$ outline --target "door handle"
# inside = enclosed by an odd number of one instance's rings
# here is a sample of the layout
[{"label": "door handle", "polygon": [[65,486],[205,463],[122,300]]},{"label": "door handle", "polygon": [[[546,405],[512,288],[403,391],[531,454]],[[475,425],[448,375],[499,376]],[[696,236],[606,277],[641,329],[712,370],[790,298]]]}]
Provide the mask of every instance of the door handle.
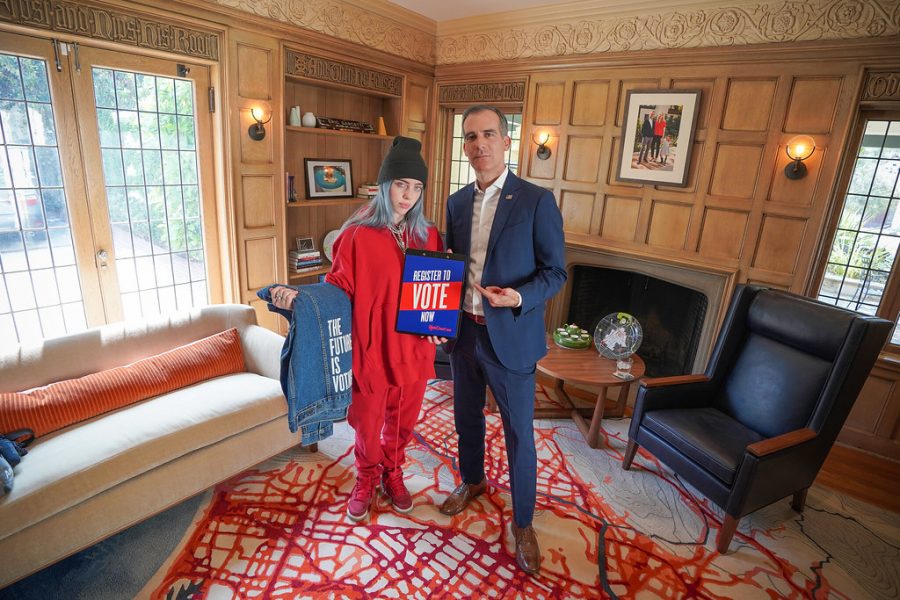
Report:
[{"label": "door handle", "polygon": [[100,249],[96,255],[98,263],[98,268],[103,269],[107,268],[108,264],[109,254],[105,249]]}]

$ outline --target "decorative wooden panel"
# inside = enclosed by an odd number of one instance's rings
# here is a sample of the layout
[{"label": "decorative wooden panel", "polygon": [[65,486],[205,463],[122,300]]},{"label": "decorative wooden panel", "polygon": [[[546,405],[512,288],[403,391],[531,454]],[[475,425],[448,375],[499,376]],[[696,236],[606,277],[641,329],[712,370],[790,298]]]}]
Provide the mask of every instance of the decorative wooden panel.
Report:
[{"label": "decorative wooden panel", "polygon": [[741,254],[747,230],[748,212],[708,207],[705,212],[702,225],[698,250],[703,255],[731,258],[738,258]]},{"label": "decorative wooden panel", "polygon": [[561,194],[560,203],[560,208],[562,213],[565,230],[577,233],[589,233],[594,202],[595,198],[594,194],[569,191],[564,189]]},{"label": "decorative wooden panel", "polygon": [[[433,154],[428,133],[431,99],[431,92],[433,88],[433,81],[431,77],[407,76],[406,81],[405,113],[403,117],[405,124],[405,135],[420,140],[422,144],[422,153],[427,165],[432,165]],[[426,199],[428,195],[426,191],[425,206],[426,216],[435,220],[434,207]],[[434,186],[435,176],[433,168],[430,179],[427,185]]]},{"label": "decorative wooden panel", "polygon": [[660,82],[658,78],[653,78],[649,79],[635,79],[623,80],[620,84],[615,124],[617,126],[621,126],[624,116],[627,93],[631,90],[652,90],[660,87]]},{"label": "decorative wooden panel", "polygon": [[440,104],[466,105],[483,103],[488,104],[519,103],[524,100],[526,83],[524,79],[519,80],[485,81],[473,83],[451,84],[438,85],[438,100]]},{"label": "decorative wooden panel", "polygon": [[175,53],[195,58],[219,60],[219,36],[211,30],[199,27],[195,24],[187,25],[172,15],[163,16],[138,10],[131,6],[126,8],[101,6],[80,0],[76,2],[61,0],[43,0],[39,2],[0,2],[0,21],[82,37],[169,53]]},{"label": "decorative wooden panel", "polygon": [[273,97],[272,84],[272,75],[274,71],[274,65],[272,64],[273,54],[269,49],[246,44],[237,43],[238,94],[244,98],[253,98],[265,100],[269,100]]},{"label": "decorative wooden panel", "polygon": [[401,97],[403,92],[403,77],[399,74],[385,72],[369,67],[289,49],[285,51],[284,75],[295,76],[320,83],[333,84],[353,88],[364,93],[374,93],[397,97]]},{"label": "decorative wooden panel", "polygon": [[842,85],[843,78],[795,78],[793,82],[789,104],[784,126],[784,132],[802,134],[826,134],[831,132]]},{"label": "decorative wooden panel", "polygon": [[684,247],[692,210],[690,205],[672,203],[656,201],[653,205],[648,232],[647,241],[648,245],[679,249]]},{"label": "decorative wooden panel", "polygon": [[564,181],[593,183],[597,181],[599,176],[600,160],[603,138],[579,136],[570,136],[567,141],[567,150],[564,177]]},{"label": "decorative wooden panel", "polygon": [[551,156],[546,159],[538,159],[536,156],[537,145],[532,142],[529,133],[521,142],[525,147],[528,154],[528,177],[538,179],[553,179],[555,175],[557,162],[560,158],[560,154],[558,145],[559,137],[553,135],[546,145],[551,151]]},{"label": "decorative wooden panel", "polygon": [[423,131],[427,121],[427,116],[429,93],[429,87],[417,82],[411,82],[407,87],[407,119],[410,124],[416,124],[421,126]]},{"label": "decorative wooden panel", "polygon": [[867,73],[863,87],[863,91],[861,100],[865,102],[874,102],[894,100],[900,100],[900,71],[896,70],[894,71],[871,71]]},{"label": "decorative wooden panel", "polygon": [[706,146],[705,142],[695,141],[692,150],[690,163],[688,166],[688,178],[685,187],[657,186],[657,189],[663,189],[667,191],[682,194],[695,194],[697,190],[698,175],[700,168],[703,163],[703,155]]},{"label": "decorative wooden panel", "polygon": [[763,148],[758,146],[744,145],[721,144],[717,147],[709,193],[718,196],[747,199],[753,198],[758,177]]},{"label": "decorative wooden panel", "polygon": [[640,199],[634,198],[615,197],[607,196],[604,202],[603,215],[600,233],[601,237],[613,240],[634,241],[637,231],[637,226],[641,203]]},{"label": "decorative wooden panel", "polygon": [[715,85],[715,79],[695,79],[691,78],[683,79],[673,79],[671,87],[676,90],[701,90],[700,101],[697,117],[697,126],[698,130],[705,130],[709,125],[709,117],[712,104],[713,92]]},{"label": "decorative wooden panel", "polygon": [[243,223],[245,228],[250,229],[262,227],[273,227],[275,223],[275,214],[274,201],[277,195],[274,179],[271,175],[242,175],[241,180],[241,187],[243,202]]},{"label": "decorative wooden panel", "polygon": [[839,441],[900,461],[900,387],[897,382],[900,378],[900,367],[895,363],[876,364],[863,387],[838,438]]},{"label": "decorative wooden panel", "polygon": [[263,140],[252,140],[247,133],[250,126],[256,122],[251,118],[250,107],[259,103],[249,103],[245,102],[242,109],[239,110],[239,126],[243,135],[239,137],[241,162],[245,164],[271,164],[274,159],[274,141],[277,137],[272,135],[272,129],[270,125],[266,125],[267,135]]},{"label": "decorative wooden panel", "polygon": [[891,379],[877,376],[869,376],[846,422],[845,426],[870,435],[875,435],[885,405],[890,397],[895,392],[896,381]]},{"label": "decorative wooden panel", "polygon": [[806,177],[798,180],[791,180],[784,173],[785,167],[792,162],[785,152],[783,145],[779,145],[767,200],[775,202],[781,202],[798,206],[810,206],[813,202],[818,182],[822,174],[822,166],[826,157],[825,148],[817,147],[813,155],[804,162],[808,170]]},{"label": "decorative wooden panel", "polygon": [[733,79],[729,81],[725,109],[722,121],[722,130],[747,131],[766,131],[769,127],[776,87],[776,79],[750,80]]},{"label": "decorative wooden panel", "polygon": [[775,215],[765,215],[761,226],[761,230],[752,266],[769,271],[789,274],[794,272],[800,248],[803,240],[806,227],[806,220],[802,219]]},{"label": "decorative wooden panel", "polygon": [[245,273],[247,285],[250,290],[255,290],[278,281],[277,276],[277,260],[276,241],[274,237],[251,239],[245,242],[245,254],[246,258]]},{"label": "decorative wooden panel", "polygon": [[634,188],[642,188],[641,184],[619,181],[616,179],[617,169],[617,158],[620,152],[620,145],[621,141],[619,137],[615,137],[612,142],[611,158],[607,166],[607,176],[606,183],[610,186],[622,186]]},{"label": "decorative wooden panel", "polygon": [[607,110],[607,102],[610,88],[609,81],[574,81],[570,124],[577,126],[604,126]]},{"label": "decorative wooden panel", "polygon": [[535,88],[535,95],[536,99],[535,104],[534,116],[532,121],[534,125],[560,125],[562,122],[563,98],[565,90],[565,82],[543,82],[537,84]]},{"label": "decorative wooden panel", "polygon": [[[234,250],[235,300],[249,304],[258,301],[254,293],[262,286],[285,280],[284,239],[283,192],[281,158],[285,106],[274,85],[279,67],[278,55],[279,41],[268,34],[233,28],[227,37],[228,49],[227,73],[224,79],[230,101],[221,104],[229,110],[221,116],[230,120],[230,145],[231,192],[234,197],[234,214],[228,219],[234,223],[235,235],[232,245]],[[255,106],[272,112],[272,120],[265,125],[266,135],[262,141],[251,140],[246,132],[253,122],[250,111]],[[276,321],[265,319],[260,322],[267,323],[276,331],[284,326]]]}]

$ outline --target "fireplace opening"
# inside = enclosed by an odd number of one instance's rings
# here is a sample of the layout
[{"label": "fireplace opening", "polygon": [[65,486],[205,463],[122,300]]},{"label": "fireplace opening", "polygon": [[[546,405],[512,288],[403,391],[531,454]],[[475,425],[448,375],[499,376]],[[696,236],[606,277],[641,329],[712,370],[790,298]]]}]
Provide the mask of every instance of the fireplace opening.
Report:
[{"label": "fireplace opening", "polygon": [[614,311],[631,313],[641,324],[643,331],[643,341],[637,353],[645,362],[647,376],[655,377],[687,374],[692,372],[708,305],[708,297],[701,292],[647,275],[615,269],[575,264],[571,272],[571,295],[567,323],[575,323],[592,333],[601,319]]}]

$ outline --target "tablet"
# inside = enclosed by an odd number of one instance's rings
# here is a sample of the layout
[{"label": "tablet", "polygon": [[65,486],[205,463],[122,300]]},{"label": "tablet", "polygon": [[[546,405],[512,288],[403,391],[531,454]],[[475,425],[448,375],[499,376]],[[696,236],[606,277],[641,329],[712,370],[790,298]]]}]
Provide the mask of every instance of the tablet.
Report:
[{"label": "tablet", "polygon": [[467,257],[463,255],[414,249],[407,249],[405,255],[395,331],[423,336],[433,335],[450,339],[457,337],[461,318],[464,284],[467,272]]}]

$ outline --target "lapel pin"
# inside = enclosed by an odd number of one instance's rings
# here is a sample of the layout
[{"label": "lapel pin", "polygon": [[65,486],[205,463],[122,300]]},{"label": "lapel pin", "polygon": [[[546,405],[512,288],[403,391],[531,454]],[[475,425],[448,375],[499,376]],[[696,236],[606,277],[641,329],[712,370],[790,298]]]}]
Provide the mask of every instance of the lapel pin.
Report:
[{"label": "lapel pin", "polygon": [[511,200],[513,197],[513,195],[511,194],[507,194],[505,197],[506,200]]}]

